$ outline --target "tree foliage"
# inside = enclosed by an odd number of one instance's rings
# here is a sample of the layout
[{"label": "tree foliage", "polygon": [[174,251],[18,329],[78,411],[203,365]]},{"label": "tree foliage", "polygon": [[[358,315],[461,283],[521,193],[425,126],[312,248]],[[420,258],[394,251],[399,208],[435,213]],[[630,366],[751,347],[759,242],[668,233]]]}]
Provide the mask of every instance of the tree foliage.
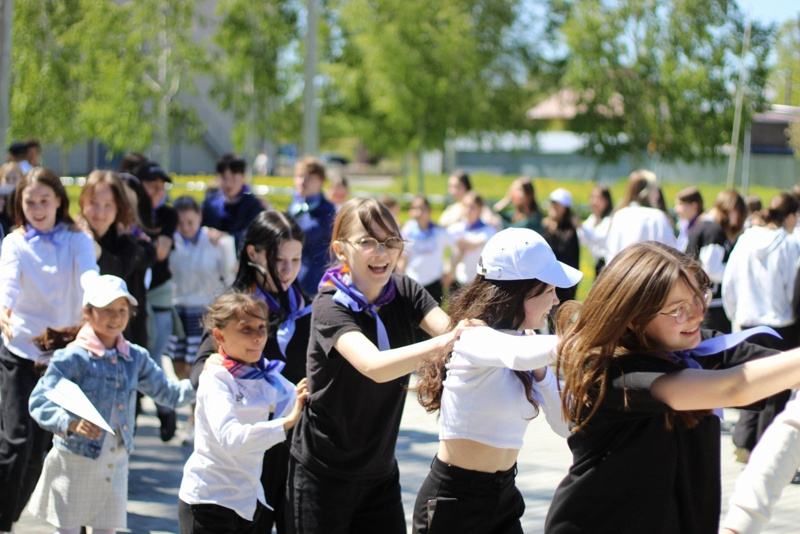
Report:
[{"label": "tree foliage", "polygon": [[786,21],[779,29],[774,49],[776,60],[769,77],[770,86],[776,93],[775,104],[800,106],[800,12],[795,19]]},{"label": "tree foliage", "polygon": [[83,13],[81,0],[41,0],[37,1],[17,1],[15,6],[11,72],[10,119],[10,138],[21,138],[33,135],[69,146],[82,139],[85,132],[73,127],[77,114],[75,94],[80,82],[72,67],[80,59],[80,49],[64,37],[71,26],[81,19]]},{"label": "tree foliage", "polygon": [[323,131],[342,134],[347,126],[373,150],[397,153],[418,146],[441,147],[449,135],[520,126],[524,111],[525,96],[522,89],[527,78],[527,67],[521,60],[518,46],[507,38],[507,30],[514,24],[516,1],[510,0],[332,0],[331,6],[338,42],[328,52],[331,62],[324,66],[327,83],[322,85],[325,104]]},{"label": "tree foliage", "polygon": [[[604,160],[614,160],[626,152],[636,157],[647,152],[666,159],[701,160],[719,157],[718,148],[731,142],[738,72],[745,31],[744,18],[735,3],[724,0],[701,2],[690,0],[621,0],[614,2],[599,0],[552,0],[550,4],[558,22],[556,29],[568,51],[563,85],[574,90],[579,100],[577,114],[570,124],[573,130],[585,133],[590,140],[588,150]],[[747,59],[746,95],[743,121],[763,105],[767,59],[772,29],[753,23]]]},{"label": "tree foliage", "polygon": [[290,111],[291,100],[290,91],[299,84],[296,72],[297,60],[293,61],[291,52],[299,36],[298,24],[300,4],[296,1],[278,0],[267,2],[260,0],[225,0],[218,3],[217,12],[220,18],[214,37],[215,44],[212,95],[218,98],[221,108],[232,112],[235,120],[233,139],[236,150],[241,152],[251,140],[261,145],[266,140],[275,141],[281,135],[291,131],[285,118]]},{"label": "tree foliage", "polygon": [[16,138],[31,136],[68,148],[81,141],[96,139],[114,150],[146,150],[155,142],[165,156],[168,145],[192,120],[192,113],[175,98],[178,94],[192,92],[192,75],[204,67],[205,48],[192,41],[192,32],[196,25],[196,2],[187,0],[139,0],[122,4],[111,0],[18,0],[15,4],[12,52],[11,135]]}]

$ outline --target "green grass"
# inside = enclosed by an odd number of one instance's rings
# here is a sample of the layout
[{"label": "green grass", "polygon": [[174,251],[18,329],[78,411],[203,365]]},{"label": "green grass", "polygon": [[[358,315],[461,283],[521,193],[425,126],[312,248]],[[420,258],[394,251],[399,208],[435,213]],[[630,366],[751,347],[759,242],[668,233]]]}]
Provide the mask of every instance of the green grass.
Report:
[{"label": "green grass", "polygon": [[[550,192],[562,186],[572,193],[578,216],[584,217],[588,215],[589,196],[596,183],[583,180],[558,180],[550,178],[533,177],[535,192],[540,205],[545,206]],[[519,176],[502,176],[485,173],[470,174],[473,188],[480,193],[489,204],[503,197],[511,183]],[[662,186],[668,206],[672,208],[677,192],[689,186],[698,186],[708,208],[712,205],[716,196],[723,188],[719,185],[690,183],[669,183]],[[187,184],[194,182],[214,183],[215,175],[182,175],[173,177],[173,186],[169,197],[174,199],[186,193],[201,203],[205,191],[188,189]],[[366,193],[381,196],[386,194],[400,196],[403,192],[404,185],[402,176],[396,176],[388,187],[372,188],[357,180],[351,187],[352,193]],[[594,265],[588,251],[582,247],[580,269],[585,275],[577,289],[577,300],[583,300],[594,282]],[[424,190],[426,195],[447,195],[447,175],[424,174]],[[253,181],[253,186],[266,186],[278,188],[290,188],[294,185],[292,177],[256,177]],[[759,186],[751,186],[749,193],[760,196],[765,205],[782,189]],[[623,177],[609,186],[614,203],[624,196],[627,179]],[[268,199],[276,209],[285,210],[291,198],[285,194],[271,194]],[[74,216],[78,211],[78,197],[81,189],[75,185],[68,188],[70,199],[70,211]],[[412,174],[409,178],[408,189],[411,193],[417,193],[418,175]],[[401,222],[408,220],[407,201],[401,200]],[[438,217],[445,204],[433,202],[432,206],[434,219]]]}]

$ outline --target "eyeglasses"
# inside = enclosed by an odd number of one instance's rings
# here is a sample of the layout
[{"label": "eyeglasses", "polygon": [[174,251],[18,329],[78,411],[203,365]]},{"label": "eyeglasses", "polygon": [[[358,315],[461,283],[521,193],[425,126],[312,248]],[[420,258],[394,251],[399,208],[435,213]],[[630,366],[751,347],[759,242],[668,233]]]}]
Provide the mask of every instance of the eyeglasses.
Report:
[{"label": "eyeglasses", "polygon": [[[691,317],[692,311],[691,303],[685,302],[679,306],[672,312],[658,312],[662,315],[674,317],[677,324],[683,324]],[[705,313],[710,303],[713,294],[711,289],[707,289],[703,291],[702,296],[696,296],[693,301],[694,305],[701,313],[701,315]]]},{"label": "eyeglasses", "polygon": [[338,240],[340,241],[351,244],[361,249],[362,252],[368,255],[373,255],[378,252],[379,246],[383,246],[386,251],[392,253],[402,251],[405,241],[398,237],[388,237],[385,241],[381,242],[374,238],[370,237],[365,237],[356,242],[352,242],[348,240],[342,239]]}]

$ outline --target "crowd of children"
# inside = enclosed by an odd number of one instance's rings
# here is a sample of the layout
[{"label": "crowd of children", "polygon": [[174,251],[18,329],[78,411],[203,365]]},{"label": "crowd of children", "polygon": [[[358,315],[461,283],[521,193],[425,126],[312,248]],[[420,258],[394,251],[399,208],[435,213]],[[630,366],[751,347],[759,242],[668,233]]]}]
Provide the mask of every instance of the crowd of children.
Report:
[{"label": "crowd of children", "polygon": [[[306,157],[295,168],[295,193],[285,214],[251,192],[243,158],[225,154],[217,163],[218,186],[199,204],[189,196],[167,199],[171,175],[157,163],[133,153],[118,172],[93,170],[82,187],[76,219],[69,216],[69,198],[57,174],[34,163],[26,172],[15,160],[0,168],[4,238],[0,250],[0,481],[0,532],[10,532],[25,507],[64,534],[77,534],[85,526],[100,534],[126,527],[128,467],[140,394],[151,396],[157,405],[162,440],[169,441],[176,431],[175,407],[198,401],[184,442],[193,446],[178,494],[180,533],[248,533],[407,532],[395,450],[410,373],[418,371],[418,399],[428,411],[441,411],[439,448],[413,510],[413,532],[520,532],[524,503],[515,483],[516,463],[528,422],[542,411],[555,432],[567,438],[575,461],[553,497],[545,532],[716,532],[720,516],[718,408],[760,404],[761,413],[743,410],[733,438],[746,454],[764,437],[737,495],[753,488],[769,507],[777,492],[762,459],[792,437],[766,429],[800,381],[796,297],[800,244],[797,197],[783,192],[756,216],[735,191],[722,191],[708,212],[696,187],[678,193],[675,225],[653,173],[639,170],[630,176],[625,198],[615,209],[607,187],[592,190],[589,219],[577,222],[572,194],[562,187],[549,193],[546,215],[537,203],[532,179],[518,178],[492,210],[461,171],[448,180],[453,201],[436,224],[424,195],[411,200],[408,223],[401,225],[387,202],[366,198],[347,199],[347,180],[338,179],[325,196],[326,171],[320,161]],[[581,242],[588,248],[598,276],[584,303],[574,302]],[[735,497],[726,527],[738,533],[749,520],[743,497]],[[46,331],[59,331],[64,342],[55,352],[38,339]],[[161,368],[162,356],[169,356],[179,381],[169,381]],[[73,388],[80,390],[95,412],[78,409]],[[783,429],[796,420],[795,407],[777,419]],[[787,474],[797,468],[797,454],[780,462]]]}]

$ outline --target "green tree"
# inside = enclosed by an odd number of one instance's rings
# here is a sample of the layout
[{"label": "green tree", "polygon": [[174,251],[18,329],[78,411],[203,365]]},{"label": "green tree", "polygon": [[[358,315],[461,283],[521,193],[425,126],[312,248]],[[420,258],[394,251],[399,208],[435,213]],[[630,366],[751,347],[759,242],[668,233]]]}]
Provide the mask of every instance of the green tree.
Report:
[{"label": "green tree", "polygon": [[775,104],[800,106],[800,12],[796,19],[786,21],[779,30],[774,49],[776,60],[769,77],[769,84],[776,92]]},{"label": "green tree", "polygon": [[155,142],[161,163],[168,167],[170,141],[197,124],[192,111],[176,97],[180,94],[193,92],[193,75],[207,64],[205,49],[192,39],[192,32],[197,26],[196,3],[188,0],[140,0],[136,2],[121,3],[109,0],[20,0],[15,5],[12,57],[11,132],[14,137],[34,136],[67,149],[81,141],[94,138],[115,150],[146,150]]},{"label": "green tree", "polygon": [[193,32],[204,25],[198,14],[196,0],[138,0],[129,4],[131,36],[134,46],[141,45],[143,60],[132,74],[133,80],[143,84],[150,90],[152,97],[152,110],[148,113],[155,116],[154,140],[155,157],[165,168],[169,168],[169,150],[171,142],[183,133],[194,129],[196,121],[191,109],[177,97],[182,94],[190,95],[195,92],[194,82],[196,73],[205,71],[208,67],[207,44],[195,39]]},{"label": "green tree", "polygon": [[[577,98],[577,114],[570,127],[589,136],[588,151],[604,160],[614,160],[623,154],[629,154],[635,159],[648,152],[666,159],[703,160],[721,157],[718,148],[730,142],[739,64],[743,44],[744,18],[735,3],[722,0],[699,2],[688,0],[622,0],[611,3],[600,0],[551,0],[551,9],[562,17],[557,32],[566,48],[563,86],[573,90]],[[767,58],[771,39],[771,28],[753,23],[747,63],[747,89],[743,121],[763,105]]]},{"label": "green tree", "polygon": [[236,151],[250,150],[254,144],[261,148],[267,143],[274,148],[280,136],[287,133],[286,125],[296,122],[286,116],[297,112],[288,106],[289,91],[298,84],[295,75],[297,60],[292,60],[291,47],[296,44],[298,37],[299,2],[287,0],[264,2],[260,0],[223,0],[217,6],[216,11],[220,18],[214,38],[216,48],[213,58],[214,83],[210,94],[218,98],[222,109],[232,111],[235,120],[233,143]]},{"label": "green tree", "polygon": [[331,0],[335,38],[328,51],[329,63],[322,65],[326,80],[322,90],[325,104],[323,134],[332,131],[339,135],[348,131],[361,139],[373,151],[398,154],[414,147],[421,151],[426,147],[442,148],[447,138],[456,135],[522,126],[525,98],[523,87],[527,78],[527,67],[523,61],[519,44],[508,35],[515,21],[517,2],[513,0]]},{"label": "green tree", "polygon": [[84,133],[76,124],[76,91],[80,81],[75,76],[72,66],[80,60],[80,49],[65,38],[65,34],[83,15],[82,2],[78,0],[57,1],[53,0],[37,1],[17,1],[15,5],[11,71],[10,110],[10,137],[18,139],[33,136],[69,147],[84,138]]}]

